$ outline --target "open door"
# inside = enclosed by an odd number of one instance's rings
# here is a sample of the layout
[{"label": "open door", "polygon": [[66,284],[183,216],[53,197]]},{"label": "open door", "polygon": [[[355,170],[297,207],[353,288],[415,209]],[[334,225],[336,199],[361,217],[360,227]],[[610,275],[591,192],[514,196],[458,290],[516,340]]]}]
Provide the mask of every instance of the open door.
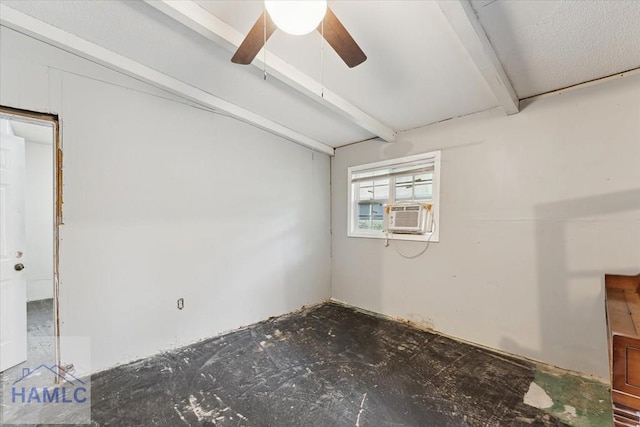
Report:
[{"label": "open door", "polygon": [[23,139],[4,132],[0,132],[0,372],[27,360],[27,298],[24,251],[25,239],[25,201],[24,194],[25,172],[25,144]]}]

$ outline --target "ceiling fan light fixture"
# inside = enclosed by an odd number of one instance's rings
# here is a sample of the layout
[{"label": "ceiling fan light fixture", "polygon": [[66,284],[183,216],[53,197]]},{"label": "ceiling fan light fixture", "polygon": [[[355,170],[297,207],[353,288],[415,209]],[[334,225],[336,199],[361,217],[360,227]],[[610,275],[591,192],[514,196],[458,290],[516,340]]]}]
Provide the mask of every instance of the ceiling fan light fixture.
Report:
[{"label": "ceiling fan light fixture", "polygon": [[292,35],[303,35],[315,30],[326,14],[327,8],[327,0],[265,0],[265,7],[271,18],[278,28]]}]

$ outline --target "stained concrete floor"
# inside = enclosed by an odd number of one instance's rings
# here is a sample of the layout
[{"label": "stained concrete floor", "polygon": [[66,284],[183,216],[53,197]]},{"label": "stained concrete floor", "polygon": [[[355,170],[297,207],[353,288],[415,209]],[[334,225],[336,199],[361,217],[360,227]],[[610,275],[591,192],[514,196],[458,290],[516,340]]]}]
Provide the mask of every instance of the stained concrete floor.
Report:
[{"label": "stained concrete floor", "polygon": [[96,426],[357,426],[568,426],[547,412],[522,403],[533,380],[541,381],[540,372],[532,364],[452,340],[448,338],[332,303],[328,303],[253,325],[245,329],[92,375],[92,424]]},{"label": "stained concrete floor", "polygon": [[27,303],[27,360],[13,367],[8,369],[0,374],[0,425],[4,425],[3,420],[7,418],[7,413],[12,412],[12,409],[5,407],[5,392],[16,379],[20,377],[23,368],[32,368],[43,364],[49,366],[55,365],[54,318],[54,310],[53,299],[45,299]]},{"label": "stained concrete floor", "polygon": [[[2,386],[8,381],[16,377],[23,367],[29,367],[38,366],[42,364],[55,365],[54,327],[53,324],[54,319],[53,310],[53,299],[43,299],[45,300],[32,301],[27,303],[27,344],[28,348],[26,361],[11,368],[0,374],[0,386]],[[1,391],[5,387],[0,387]]]}]

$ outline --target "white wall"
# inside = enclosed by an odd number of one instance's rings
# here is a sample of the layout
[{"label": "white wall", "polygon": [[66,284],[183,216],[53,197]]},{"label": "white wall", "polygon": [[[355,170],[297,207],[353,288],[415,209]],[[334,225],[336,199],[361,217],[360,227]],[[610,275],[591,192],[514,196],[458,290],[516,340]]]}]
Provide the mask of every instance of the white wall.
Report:
[{"label": "white wall", "polygon": [[[64,155],[64,225],[61,230],[60,255],[60,314],[63,335],[92,337],[92,371],[178,346],[329,298],[330,285],[330,229],[329,158],[230,118],[189,106],[174,97],[2,27],[0,35],[0,103],[15,107],[60,114]],[[62,345],[62,362],[79,364],[78,353]],[[176,309],[177,298],[185,298],[185,310]]]},{"label": "white wall", "polygon": [[[402,133],[397,143],[367,142],[338,149],[332,161],[333,248],[332,297],[374,311],[419,322],[450,335],[573,370],[608,378],[606,329],[604,306],[603,275],[607,273],[636,274],[640,271],[640,74],[597,85],[535,100],[516,115],[505,117],[498,111],[490,111]],[[347,238],[347,167],[442,148],[440,243],[432,243],[427,252],[415,260],[404,259],[378,239]],[[399,242],[398,247],[408,253],[418,253],[423,243]]]},{"label": "white wall", "polygon": [[[368,142],[339,149],[332,165],[333,263],[330,270],[329,158],[239,122],[189,106],[167,94],[2,27],[0,31],[0,104],[60,114],[65,155],[65,225],[61,231],[60,313],[63,335],[91,335],[94,370],[177,346],[328,298],[333,273],[331,295],[356,306],[425,323],[450,335],[606,378],[607,372],[602,276],[605,272],[636,273],[640,270],[640,87],[638,76],[538,100],[510,118],[489,112],[403,133],[397,143]],[[441,241],[416,260],[404,260],[379,240],[346,238],[346,167],[354,165],[442,148]],[[63,347],[63,363],[78,363],[73,352]],[[421,249],[420,243],[399,242],[406,251]],[[174,308],[179,297],[185,298],[185,310]]]},{"label": "white wall", "polygon": [[26,257],[27,263],[26,273],[27,283],[27,299],[30,301],[53,298],[53,157],[53,145],[32,142],[27,140],[25,144],[26,169],[25,198]]}]

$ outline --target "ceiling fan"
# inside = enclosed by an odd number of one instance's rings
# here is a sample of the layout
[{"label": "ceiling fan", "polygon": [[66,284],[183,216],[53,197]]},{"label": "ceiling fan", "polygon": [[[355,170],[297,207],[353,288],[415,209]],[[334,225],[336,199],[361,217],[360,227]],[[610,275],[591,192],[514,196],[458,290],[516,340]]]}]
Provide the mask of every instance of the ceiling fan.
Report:
[{"label": "ceiling fan", "polygon": [[326,0],[265,0],[265,10],[259,17],[233,56],[231,61],[240,64],[250,64],[272,34],[278,28],[288,33],[298,35],[307,34],[315,29],[321,33],[324,38],[346,64],[351,68],[356,66],[365,61],[367,57],[336,16],[328,6]]}]

